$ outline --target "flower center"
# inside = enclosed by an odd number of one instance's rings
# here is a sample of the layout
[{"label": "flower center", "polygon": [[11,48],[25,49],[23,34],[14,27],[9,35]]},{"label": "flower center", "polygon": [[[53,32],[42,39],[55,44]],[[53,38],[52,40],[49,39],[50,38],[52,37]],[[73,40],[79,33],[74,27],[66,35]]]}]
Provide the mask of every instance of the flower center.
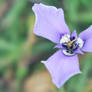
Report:
[{"label": "flower center", "polygon": [[80,38],[75,37],[71,35],[66,34],[63,36],[62,37],[60,41],[60,44],[62,44],[63,49],[64,47],[63,52],[64,54],[70,56],[76,54],[73,52],[79,48],[82,48],[83,47],[83,43],[84,43],[82,39]]}]

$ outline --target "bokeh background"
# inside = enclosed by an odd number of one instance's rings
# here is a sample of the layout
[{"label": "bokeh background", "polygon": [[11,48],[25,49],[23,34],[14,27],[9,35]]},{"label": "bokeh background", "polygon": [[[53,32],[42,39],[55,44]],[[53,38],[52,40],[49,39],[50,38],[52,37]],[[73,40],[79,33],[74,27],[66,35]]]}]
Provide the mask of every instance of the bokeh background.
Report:
[{"label": "bokeh background", "polygon": [[92,54],[86,53],[84,54],[86,55],[79,55],[80,65],[81,71],[84,72],[80,75],[77,75],[73,77],[65,83],[65,84],[61,89],[57,89],[53,84],[51,81],[51,78],[48,72],[44,66],[44,65],[40,63],[41,60],[45,60],[53,54],[58,49],[53,49],[54,44],[48,40],[40,37],[35,36],[33,32],[33,28],[35,20],[35,16],[32,10],[32,7],[34,3],[40,3],[40,2],[48,5],[52,5],[58,8],[63,8],[65,15],[65,19],[71,31],[72,32],[75,28],[79,33],[89,27],[92,23],[92,0],[0,0],[0,92],[92,92]]}]

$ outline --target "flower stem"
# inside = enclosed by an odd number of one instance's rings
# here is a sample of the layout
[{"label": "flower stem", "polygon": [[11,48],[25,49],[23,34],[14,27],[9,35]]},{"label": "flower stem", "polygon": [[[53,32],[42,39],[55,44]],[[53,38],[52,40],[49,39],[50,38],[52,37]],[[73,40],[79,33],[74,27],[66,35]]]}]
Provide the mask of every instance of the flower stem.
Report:
[{"label": "flower stem", "polygon": [[65,92],[64,89],[64,87],[61,88],[60,87],[58,92]]}]

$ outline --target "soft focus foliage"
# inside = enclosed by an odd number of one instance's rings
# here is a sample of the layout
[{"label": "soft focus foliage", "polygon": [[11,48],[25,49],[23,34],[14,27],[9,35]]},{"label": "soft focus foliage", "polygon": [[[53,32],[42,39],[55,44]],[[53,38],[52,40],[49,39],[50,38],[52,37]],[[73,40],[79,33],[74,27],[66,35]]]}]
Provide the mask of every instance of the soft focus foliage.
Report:
[{"label": "soft focus foliage", "polygon": [[90,0],[0,0],[0,92],[59,92],[57,91],[64,92],[91,92],[92,90],[92,54],[88,54],[88,53],[84,56],[80,56],[80,63],[81,71],[84,72],[80,75],[77,75],[73,77],[65,84],[63,88],[59,90],[51,83],[51,79],[48,72],[45,69],[44,65],[40,63],[41,60],[45,60],[50,56],[57,50],[52,47],[56,44],[54,44],[47,40],[36,36],[33,33],[33,29],[35,17],[32,10],[32,7],[34,3],[44,3],[44,4],[56,6],[58,8],[62,7],[65,12],[65,18],[70,29],[71,29],[71,33],[75,28],[79,33],[82,31],[90,25],[92,24],[92,1]]}]

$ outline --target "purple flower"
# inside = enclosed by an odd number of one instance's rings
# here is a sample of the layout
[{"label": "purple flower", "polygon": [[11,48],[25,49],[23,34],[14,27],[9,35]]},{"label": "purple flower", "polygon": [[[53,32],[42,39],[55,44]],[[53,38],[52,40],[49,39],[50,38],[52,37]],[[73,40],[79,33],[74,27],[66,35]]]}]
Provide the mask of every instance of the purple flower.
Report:
[{"label": "purple flower", "polygon": [[79,68],[79,65],[78,58],[77,54],[83,54],[83,50],[85,52],[92,52],[92,26],[91,26],[87,29],[81,33],[80,33],[78,37],[75,29],[71,35],[68,27],[65,22],[64,18],[64,14],[62,8],[58,9],[52,6],[48,6],[41,4],[35,4],[32,8],[36,16],[36,20],[34,29],[34,33],[39,36],[43,37],[50,40],[51,41],[57,44],[55,47],[55,48],[59,48],[59,51],[58,51],[53,55],[46,61],[42,61],[42,64],[43,62],[50,73],[52,78],[53,83],[59,88],[71,77],[77,74],[80,74],[81,72]]}]

